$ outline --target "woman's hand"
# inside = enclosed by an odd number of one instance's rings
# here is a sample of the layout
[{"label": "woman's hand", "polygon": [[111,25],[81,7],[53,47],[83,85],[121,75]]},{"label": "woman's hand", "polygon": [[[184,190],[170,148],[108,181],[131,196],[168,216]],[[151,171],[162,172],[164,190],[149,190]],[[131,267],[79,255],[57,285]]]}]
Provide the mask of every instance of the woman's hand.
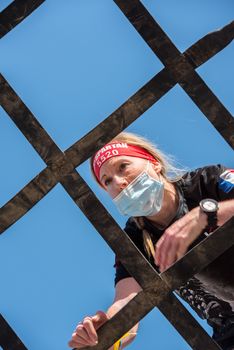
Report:
[{"label": "woman's hand", "polygon": [[180,219],[175,222],[170,226],[166,229],[164,233],[159,240],[156,245],[155,258],[155,264],[159,266],[161,273],[165,270],[171,265],[183,256],[187,250],[189,246],[200,234],[207,224],[207,218],[206,214],[201,211],[199,207],[196,207]]},{"label": "woman's hand", "polygon": [[98,338],[96,330],[102,326],[109,318],[105,312],[101,311],[97,311],[95,316],[88,316],[83,319],[83,321],[78,324],[75,330],[72,335],[72,337],[68,344],[70,348],[75,348],[80,349],[87,346],[93,346],[97,345],[98,341]]}]

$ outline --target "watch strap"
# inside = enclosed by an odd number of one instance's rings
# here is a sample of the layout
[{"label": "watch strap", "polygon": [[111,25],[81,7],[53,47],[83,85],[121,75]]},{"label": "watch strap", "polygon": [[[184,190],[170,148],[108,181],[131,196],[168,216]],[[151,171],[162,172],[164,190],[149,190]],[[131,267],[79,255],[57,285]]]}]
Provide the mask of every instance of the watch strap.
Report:
[{"label": "watch strap", "polygon": [[[216,200],[208,198],[201,200],[199,204],[202,211],[202,212],[206,214],[207,218],[207,225],[204,230],[205,230],[205,232],[209,233],[215,230],[218,226],[217,224],[218,222],[217,212],[219,207],[218,208],[218,203]],[[208,203],[209,204],[212,203],[215,205],[214,209],[209,209],[209,205],[207,208]]]},{"label": "watch strap", "polygon": [[205,229],[205,231],[209,233],[215,230],[218,226],[217,224],[218,220],[217,215],[217,211],[215,212],[210,212],[212,213],[205,212],[207,216],[207,225]]}]

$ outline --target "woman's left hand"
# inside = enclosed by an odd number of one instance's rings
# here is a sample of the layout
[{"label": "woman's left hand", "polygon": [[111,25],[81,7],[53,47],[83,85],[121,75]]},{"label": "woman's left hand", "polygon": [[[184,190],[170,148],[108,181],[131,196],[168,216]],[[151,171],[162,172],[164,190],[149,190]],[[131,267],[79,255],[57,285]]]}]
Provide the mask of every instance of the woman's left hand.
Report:
[{"label": "woman's left hand", "polygon": [[196,207],[189,212],[166,229],[164,233],[159,240],[156,245],[155,258],[155,264],[159,266],[161,273],[165,270],[171,265],[183,256],[187,250],[189,246],[200,234],[207,224],[207,216],[201,211],[199,207]]}]

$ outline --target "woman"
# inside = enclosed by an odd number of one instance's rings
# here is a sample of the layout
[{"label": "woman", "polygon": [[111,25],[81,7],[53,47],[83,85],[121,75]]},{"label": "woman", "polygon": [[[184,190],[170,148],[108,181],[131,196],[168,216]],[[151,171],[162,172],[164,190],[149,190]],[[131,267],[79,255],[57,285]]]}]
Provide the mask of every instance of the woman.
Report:
[{"label": "woman", "polygon": [[[91,169],[96,180],[99,184],[111,197],[121,213],[130,217],[126,224],[125,231],[145,256],[158,271],[162,272],[184,255],[186,251],[196,244],[216,228],[222,225],[234,215],[234,171],[219,165],[200,168],[191,172],[183,173],[174,167],[165,155],[158,151],[155,146],[145,139],[133,134],[123,132],[94,155],[91,160]],[[226,350],[234,349],[234,288],[233,273],[224,269],[227,258],[229,267],[234,261],[234,249],[230,249],[222,256],[201,273],[190,279],[185,285],[180,287],[177,292],[187,301],[202,318],[206,318],[209,324],[213,327],[215,340]],[[139,284],[135,281],[116,257],[115,297],[113,303],[106,312],[98,311],[93,317],[85,317],[83,321],[79,323],[68,345],[80,349],[86,346],[95,346],[98,341],[96,330],[115,314],[141,290]],[[137,333],[138,323],[118,342],[111,349],[123,348],[133,340]]]}]

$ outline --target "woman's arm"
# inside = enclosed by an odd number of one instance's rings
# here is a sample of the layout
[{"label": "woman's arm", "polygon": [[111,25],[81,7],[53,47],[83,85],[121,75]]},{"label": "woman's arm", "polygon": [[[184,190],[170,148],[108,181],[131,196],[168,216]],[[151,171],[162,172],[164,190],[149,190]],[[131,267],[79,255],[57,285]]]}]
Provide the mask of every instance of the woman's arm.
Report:
[{"label": "woman's arm", "polygon": [[[114,301],[110,308],[107,310],[107,314],[110,319],[113,316],[120,310],[133,298],[139,293],[142,289],[138,283],[136,282],[134,278],[130,277],[121,280],[116,284],[115,295]],[[121,343],[122,345],[122,349],[128,345],[133,341],[136,336],[137,331],[139,323],[138,323],[130,330],[129,331],[130,335],[124,338],[123,338]],[[112,347],[107,350],[113,350],[113,345]]]},{"label": "woman's arm", "polygon": [[[189,246],[201,233],[207,225],[207,215],[199,209],[201,207],[196,207],[180,219],[175,222],[169,227],[165,231],[161,238],[159,240],[156,245],[155,258],[155,263],[159,266],[161,273],[185,254]],[[219,202],[219,208],[217,213],[218,221],[218,226],[221,226],[227,221],[234,215],[234,198],[229,200]]]},{"label": "woman's arm", "polygon": [[234,216],[234,199],[230,199],[225,201],[219,202],[219,209],[217,215],[218,213],[218,226],[221,226],[233,216]]},{"label": "woman's arm", "polygon": [[[98,343],[98,338],[96,330],[102,326],[106,322],[120,310],[134,297],[142,290],[138,283],[132,277],[128,277],[121,280],[116,284],[115,295],[113,303],[108,309],[106,313],[102,311],[98,311],[95,315],[85,317],[83,321],[78,324],[74,332],[73,331],[72,337],[68,344],[72,348],[82,349],[83,347],[90,346],[94,346]],[[131,334],[122,340],[122,348],[126,347],[135,338],[135,334]],[[138,324],[137,324],[128,332],[132,333],[137,333]],[[114,348],[113,346],[108,349],[113,350]]]}]

